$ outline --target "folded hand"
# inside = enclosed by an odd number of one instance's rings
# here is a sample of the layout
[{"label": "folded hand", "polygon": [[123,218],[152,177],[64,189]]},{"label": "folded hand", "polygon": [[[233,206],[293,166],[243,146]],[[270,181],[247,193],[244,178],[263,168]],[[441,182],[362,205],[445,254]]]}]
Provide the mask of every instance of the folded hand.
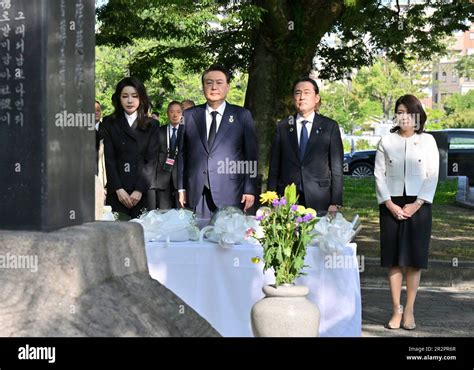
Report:
[{"label": "folded hand", "polygon": [[410,218],[412,216],[422,207],[416,203],[408,203],[403,207],[403,211],[407,214],[408,214]]},{"label": "folded hand", "polygon": [[130,198],[129,194],[122,188],[117,190],[116,191],[116,192],[118,199],[124,206],[128,208],[132,208],[133,206],[132,200]]},{"label": "folded hand", "polygon": [[131,201],[134,207],[140,201],[142,197],[142,193],[139,191],[135,190],[130,196]]}]

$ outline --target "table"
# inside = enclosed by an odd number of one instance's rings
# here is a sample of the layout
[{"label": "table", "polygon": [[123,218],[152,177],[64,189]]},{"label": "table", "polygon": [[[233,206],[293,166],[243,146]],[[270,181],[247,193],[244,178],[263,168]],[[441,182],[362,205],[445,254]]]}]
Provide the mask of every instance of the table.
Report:
[{"label": "table", "polygon": [[[204,318],[224,337],[239,337],[252,336],[250,320],[250,311],[254,303],[263,298],[262,286],[274,283],[274,274],[269,270],[263,275],[263,262],[255,264],[251,259],[257,256],[262,257],[263,251],[259,245],[236,245],[229,248],[223,248],[214,243],[189,241],[177,243],[153,242],[146,243],[146,250],[150,275],[171,290]],[[296,283],[308,286],[310,291],[308,299],[317,304],[321,314],[320,337],[361,336],[361,302],[359,274],[355,243],[350,243],[341,255],[326,254],[317,247],[308,247],[305,263],[310,266],[304,270],[308,275],[299,278]]]}]

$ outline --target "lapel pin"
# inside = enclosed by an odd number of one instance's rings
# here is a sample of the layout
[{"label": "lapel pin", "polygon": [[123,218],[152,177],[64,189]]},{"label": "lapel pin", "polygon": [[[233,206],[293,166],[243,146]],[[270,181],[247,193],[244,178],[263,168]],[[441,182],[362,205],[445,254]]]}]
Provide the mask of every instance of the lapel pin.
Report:
[{"label": "lapel pin", "polygon": [[230,115],[229,120],[230,123],[233,123],[234,122],[234,118],[233,115]]}]

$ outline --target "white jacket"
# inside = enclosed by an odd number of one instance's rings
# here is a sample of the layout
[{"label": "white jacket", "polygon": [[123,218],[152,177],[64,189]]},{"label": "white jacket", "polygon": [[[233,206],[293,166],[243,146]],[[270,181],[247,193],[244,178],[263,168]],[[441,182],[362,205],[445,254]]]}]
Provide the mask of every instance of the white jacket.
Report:
[{"label": "white jacket", "polygon": [[374,173],[376,181],[376,192],[379,205],[392,197],[390,196],[402,196],[405,187],[407,196],[415,196],[427,202],[432,203],[436,189],[438,179],[439,165],[439,154],[435,139],[432,135],[425,133],[419,134],[415,134],[408,138],[404,138],[397,133],[392,133],[382,137],[378,145],[375,161],[375,169]]}]

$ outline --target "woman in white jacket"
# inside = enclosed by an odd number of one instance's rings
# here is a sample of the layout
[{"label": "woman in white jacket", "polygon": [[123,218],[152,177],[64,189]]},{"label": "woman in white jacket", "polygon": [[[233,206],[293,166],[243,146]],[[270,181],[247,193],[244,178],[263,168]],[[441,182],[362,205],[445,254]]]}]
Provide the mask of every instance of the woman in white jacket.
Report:
[{"label": "woman in white jacket", "polygon": [[[404,95],[398,99],[395,105],[396,125],[389,134],[383,137],[379,143],[376,155],[375,166],[376,191],[380,214],[381,266],[387,267],[393,307],[393,314],[386,327],[390,329],[399,329],[401,325],[405,330],[415,330],[414,305],[422,269],[426,269],[428,264],[428,254],[432,223],[432,211],[431,206],[437,185],[439,164],[439,152],[433,136],[423,132],[426,116],[420,101],[414,95]],[[407,298],[405,309],[400,304],[400,298],[404,271],[406,274]]]}]

